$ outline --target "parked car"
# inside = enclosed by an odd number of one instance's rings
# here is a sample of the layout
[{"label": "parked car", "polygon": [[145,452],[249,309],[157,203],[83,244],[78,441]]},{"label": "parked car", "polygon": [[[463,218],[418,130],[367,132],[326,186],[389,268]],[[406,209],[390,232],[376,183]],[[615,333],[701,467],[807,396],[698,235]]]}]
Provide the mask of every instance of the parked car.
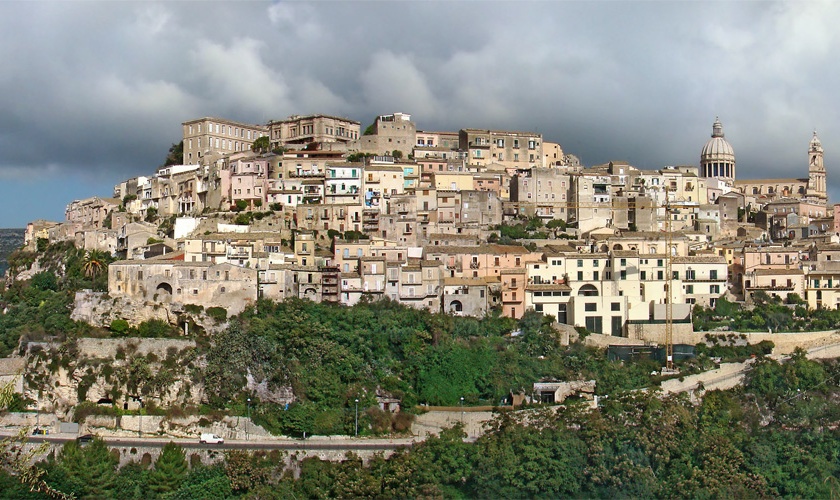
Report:
[{"label": "parked car", "polygon": [[76,438],[76,441],[81,444],[82,443],[88,443],[92,441],[95,437],[94,435],[90,434],[86,434],[80,436]]},{"label": "parked car", "polygon": [[208,433],[202,433],[200,436],[200,443],[205,444],[224,444],[224,439],[216,434]]},{"label": "parked car", "polygon": [[48,435],[49,433],[50,432],[46,429],[36,428],[33,431],[33,435]]}]

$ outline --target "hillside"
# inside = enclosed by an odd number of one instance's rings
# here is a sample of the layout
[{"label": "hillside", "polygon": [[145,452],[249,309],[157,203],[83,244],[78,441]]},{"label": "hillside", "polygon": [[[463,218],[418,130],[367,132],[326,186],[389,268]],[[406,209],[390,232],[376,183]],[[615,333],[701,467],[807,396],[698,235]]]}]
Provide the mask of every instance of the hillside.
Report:
[{"label": "hillside", "polygon": [[0,276],[4,275],[8,267],[7,260],[8,255],[13,251],[19,248],[23,245],[25,229],[0,229]]}]

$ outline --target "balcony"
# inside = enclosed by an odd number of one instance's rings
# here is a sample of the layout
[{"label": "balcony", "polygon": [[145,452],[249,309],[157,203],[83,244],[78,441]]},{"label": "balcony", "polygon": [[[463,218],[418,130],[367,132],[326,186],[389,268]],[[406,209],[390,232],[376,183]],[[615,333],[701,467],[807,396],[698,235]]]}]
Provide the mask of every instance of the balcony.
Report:
[{"label": "balcony", "polygon": [[296,172],[291,172],[289,175],[290,178],[313,178],[324,177],[324,171],[298,171]]},{"label": "balcony", "polygon": [[470,262],[470,269],[479,269],[480,267],[480,263],[476,261],[472,261],[474,262]]}]

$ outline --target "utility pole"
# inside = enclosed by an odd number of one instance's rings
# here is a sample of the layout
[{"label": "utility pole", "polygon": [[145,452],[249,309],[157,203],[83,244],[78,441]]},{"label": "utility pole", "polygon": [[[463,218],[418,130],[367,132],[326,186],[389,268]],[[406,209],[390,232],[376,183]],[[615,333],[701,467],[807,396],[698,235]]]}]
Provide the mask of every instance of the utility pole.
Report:
[{"label": "utility pole", "polygon": [[248,427],[250,420],[251,416],[250,409],[251,398],[247,398],[247,415],[248,421],[246,421],[246,440],[248,440]]},{"label": "utility pole", "polygon": [[358,406],[359,400],[357,397],[355,400],[355,437],[358,437]]}]

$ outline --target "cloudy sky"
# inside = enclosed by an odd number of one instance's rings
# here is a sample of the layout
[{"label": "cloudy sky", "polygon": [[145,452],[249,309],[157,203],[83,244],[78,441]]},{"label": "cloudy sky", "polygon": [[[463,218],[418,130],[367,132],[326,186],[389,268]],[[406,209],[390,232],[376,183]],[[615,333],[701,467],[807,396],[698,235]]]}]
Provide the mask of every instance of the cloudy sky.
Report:
[{"label": "cloudy sky", "polygon": [[347,116],[368,125],[378,113],[409,112],[420,130],[456,130],[466,127],[535,130],[592,166],[615,158],[645,169],[699,163],[699,154],[718,115],[736,152],[738,178],[807,176],[807,145],[815,128],[825,148],[831,201],[840,201],[840,109],[836,97],[840,84],[839,2],[427,2],[55,2],[0,2],[0,160],[0,227],[21,227],[37,217],[60,221],[67,202],[95,195],[110,196],[115,183],[133,176],[152,174],[172,143],[180,141],[182,121],[210,115],[256,124],[297,114],[322,113]]}]

